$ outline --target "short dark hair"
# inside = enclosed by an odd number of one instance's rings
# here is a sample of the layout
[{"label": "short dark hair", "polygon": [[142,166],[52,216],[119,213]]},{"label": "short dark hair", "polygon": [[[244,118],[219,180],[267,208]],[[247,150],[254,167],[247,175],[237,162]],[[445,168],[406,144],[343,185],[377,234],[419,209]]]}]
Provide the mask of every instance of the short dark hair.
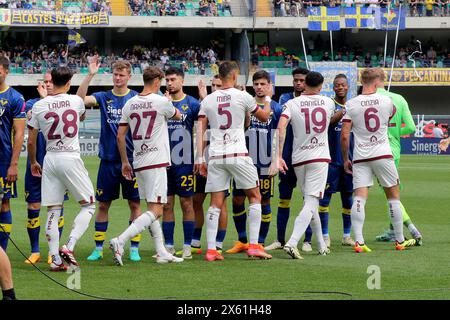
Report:
[{"label": "short dark hair", "polygon": [[220,79],[219,74],[215,74],[213,77],[213,79]]},{"label": "short dark hair", "polygon": [[5,70],[9,70],[10,60],[6,57],[4,56],[0,56],[0,64]]},{"label": "short dark hair", "polygon": [[317,87],[324,83],[324,78],[321,73],[313,71],[310,71],[306,76],[305,80],[305,84],[309,87]]},{"label": "short dark hair", "polygon": [[71,69],[63,66],[64,67],[59,67],[55,68],[51,71],[52,81],[54,86],[57,87],[62,87],[64,86],[72,79],[73,73]]},{"label": "short dark hair", "polygon": [[344,74],[337,74],[334,79],[334,81],[338,79],[342,79],[340,78],[347,80],[348,82],[347,76]]},{"label": "short dark hair", "polygon": [[260,70],[256,72],[255,72],[252,79],[253,82],[260,79],[265,79],[269,82],[267,83],[271,83],[271,81],[270,75],[267,71],[263,70]]},{"label": "short dark hair", "polygon": [[152,66],[150,66],[145,69],[143,73],[143,78],[144,84],[151,85],[154,81],[156,79],[162,79],[164,78],[164,74],[162,70],[156,67]]},{"label": "short dark hair", "polygon": [[175,67],[170,67],[166,70],[165,75],[165,76],[172,75],[176,75],[181,77],[184,78],[184,73],[182,69]]},{"label": "short dark hair", "polygon": [[228,61],[226,61],[219,65],[219,75],[220,79],[227,79],[233,71],[237,70],[239,69],[238,65],[234,62]]},{"label": "short dark hair", "polygon": [[307,69],[299,67],[299,68],[294,69],[292,72],[292,76],[294,76],[298,74],[305,75],[307,75],[310,71]]}]

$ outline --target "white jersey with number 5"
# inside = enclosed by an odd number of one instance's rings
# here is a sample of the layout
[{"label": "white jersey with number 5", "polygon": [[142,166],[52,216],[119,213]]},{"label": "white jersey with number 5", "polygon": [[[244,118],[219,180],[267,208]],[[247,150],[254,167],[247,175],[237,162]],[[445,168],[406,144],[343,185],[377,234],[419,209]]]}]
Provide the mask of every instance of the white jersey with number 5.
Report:
[{"label": "white jersey with number 5", "polygon": [[395,113],[396,109],[389,97],[383,96],[377,93],[366,95],[360,95],[349,100],[346,104],[346,114],[343,119],[343,122],[351,122],[354,139],[353,162],[355,163],[380,159],[385,158],[392,158],[392,153],[388,138],[388,127],[390,119]]},{"label": "white jersey with number 5", "polygon": [[287,102],[283,107],[283,112],[281,116],[289,119],[293,130],[294,136],[292,158],[292,162],[293,166],[297,166],[315,162],[330,162],[330,157],[328,139],[328,129],[331,118],[334,112],[335,104],[333,100],[327,97],[319,95],[306,95],[302,95]]},{"label": "white jersey with number 5", "polygon": [[206,117],[208,120],[210,128],[210,141],[209,154],[210,158],[221,158],[241,156],[248,156],[244,129],[246,113],[253,113],[259,109],[254,98],[246,92],[233,88],[229,88],[216,91],[205,98],[202,102],[199,114],[199,118]]},{"label": "white jersey with number 5", "polygon": [[83,101],[78,95],[60,94],[48,96],[35,103],[32,109],[31,116],[28,122],[28,126],[41,130],[47,142],[46,146],[47,152],[68,152],[79,153],[80,151],[78,134],[79,130],[80,118],[85,112],[85,106]]},{"label": "white jersey with number 5", "polygon": [[135,172],[154,168],[170,166],[171,162],[170,153],[169,136],[168,132],[167,121],[175,115],[176,110],[170,101],[165,97],[160,96],[156,94],[150,94],[145,96],[138,95],[128,100],[122,110],[122,117],[119,125],[129,125],[131,131],[134,148],[134,157],[133,166]]}]

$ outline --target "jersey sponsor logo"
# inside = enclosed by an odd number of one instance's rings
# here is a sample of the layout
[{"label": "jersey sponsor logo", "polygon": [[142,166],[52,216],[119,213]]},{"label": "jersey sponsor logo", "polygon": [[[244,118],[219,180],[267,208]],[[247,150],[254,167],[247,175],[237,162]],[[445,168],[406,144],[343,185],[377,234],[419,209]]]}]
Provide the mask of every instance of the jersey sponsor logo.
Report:
[{"label": "jersey sponsor logo", "polygon": [[317,148],[324,147],[326,145],[325,142],[321,142],[320,144],[317,138],[318,137],[314,137],[310,140],[310,144],[306,145],[301,147],[301,150],[312,150]]},{"label": "jersey sponsor logo", "polygon": [[368,143],[362,143],[358,144],[358,147],[363,148],[372,148],[378,145],[382,145],[382,144],[386,143],[386,139],[382,138],[384,139],[377,140],[379,139],[375,136],[371,136],[370,138],[370,142]]},{"label": "jersey sponsor logo", "polygon": [[120,108],[116,108],[110,104],[114,103],[113,102],[113,100],[108,100],[106,101],[107,105],[106,111],[108,115],[108,117],[107,122],[110,123],[114,124],[118,124],[120,121],[122,114],[122,109]]},{"label": "jersey sponsor logo", "polygon": [[158,151],[159,150],[156,146],[150,147],[146,144],[144,142],[141,146],[141,151],[136,152],[135,156],[138,157],[143,155],[147,153],[154,152]]},{"label": "jersey sponsor logo", "polygon": [[56,144],[56,146],[54,146],[48,147],[48,151],[72,151],[74,150],[73,146],[65,146],[63,141],[61,140],[59,140]]}]

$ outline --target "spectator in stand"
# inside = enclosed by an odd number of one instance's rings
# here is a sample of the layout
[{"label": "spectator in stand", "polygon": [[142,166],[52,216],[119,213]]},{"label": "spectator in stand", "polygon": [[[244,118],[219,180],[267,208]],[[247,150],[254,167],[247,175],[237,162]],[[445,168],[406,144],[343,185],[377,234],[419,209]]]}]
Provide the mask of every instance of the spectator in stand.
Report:
[{"label": "spectator in stand", "polygon": [[444,134],[443,130],[439,127],[438,121],[437,123],[435,120],[434,125],[432,133],[433,131],[433,137],[436,138],[444,138]]},{"label": "spectator in stand", "polygon": [[232,15],[231,7],[230,2],[230,0],[223,0],[222,3],[222,11],[224,14],[225,10],[228,10],[230,15]]},{"label": "spectator in stand", "polygon": [[264,43],[264,44],[261,48],[260,52],[260,56],[264,56],[269,57],[270,55],[270,49],[268,45],[266,44],[268,43]]},{"label": "spectator in stand", "polygon": [[328,52],[324,52],[324,54],[321,60],[322,61],[329,61],[331,60],[329,56],[329,53]]},{"label": "spectator in stand", "polygon": [[425,4],[426,16],[433,16],[433,10],[434,0],[425,0]]},{"label": "spectator in stand", "polygon": [[258,45],[255,44],[253,49],[251,53],[251,57],[252,65],[254,66],[258,66],[259,60],[259,50]]},{"label": "spectator in stand", "polygon": [[367,67],[372,67],[371,62],[372,62],[371,59],[371,55],[368,51],[368,53],[366,53],[364,60],[364,66]]},{"label": "spectator in stand", "polygon": [[103,1],[101,7],[101,11],[105,12],[109,15],[112,15],[112,9],[111,4],[109,0],[105,1]]},{"label": "spectator in stand", "polygon": [[208,2],[205,0],[201,0],[199,3],[199,12],[201,16],[209,16],[210,14],[210,10]]},{"label": "spectator in stand", "polygon": [[275,17],[279,17],[282,16],[281,13],[281,0],[273,0],[274,11]]}]

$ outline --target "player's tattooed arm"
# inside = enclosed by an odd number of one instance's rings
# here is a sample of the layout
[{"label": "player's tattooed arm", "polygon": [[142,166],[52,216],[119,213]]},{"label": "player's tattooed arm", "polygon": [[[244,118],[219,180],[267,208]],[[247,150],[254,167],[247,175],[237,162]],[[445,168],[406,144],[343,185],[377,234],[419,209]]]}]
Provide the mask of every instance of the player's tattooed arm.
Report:
[{"label": "player's tattooed arm", "polygon": [[126,135],[129,129],[129,125],[123,125],[121,124],[118,129],[117,138],[118,149],[120,154],[122,165],[122,174],[126,179],[131,181],[133,178],[133,170],[129,162],[126,149]]},{"label": "player's tattooed arm", "polygon": [[350,160],[349,159],[349,151],[348,153],[350,142],[350,134],[352,123],[347,121],[343,122],[341,132],[341,148],[344,164],[344,169],[346,173],[351,174],[352,174],[352,164]]},{"label": "player's tattooed arm", "polygon": [[36,177],[41,177],[41,172],[42,172],[40,164],[37,162],[36,155],[36,150],[38,130],[31,127],[29,127],[28,132],[28,140],[27,144],[28,156],[30,160],[30,167],[32,175]]},{"label": "player's tattooed arm", "polygon": [[76,94],[83,99],[86,106],[87,107],[93,107],[97,105],[97,102],[94,96],[86,96],[90,82],[98,71],[99,70],[100,62],[98,55],[95,55],[92,59],[90,64],[89,65],[89,73],[82,82],[78,89]]}]

